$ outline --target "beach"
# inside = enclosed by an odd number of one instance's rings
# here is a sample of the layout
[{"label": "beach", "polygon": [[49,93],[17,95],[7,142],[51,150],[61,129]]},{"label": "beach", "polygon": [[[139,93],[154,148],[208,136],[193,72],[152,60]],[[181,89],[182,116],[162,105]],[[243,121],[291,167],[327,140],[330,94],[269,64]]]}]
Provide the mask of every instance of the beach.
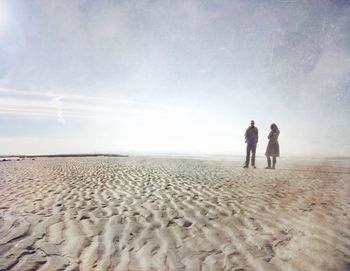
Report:
[{"label": "beach", "polygon": [[339,159],[283,158],[278,160],[277,170],[265,170],[265,160],[258,158],[257,169],[242,169],[243,159],[196,159],[160,157],[55,157],[7,161],[0,162],[0,270],[236,270],[350,270],[350,159]]}]

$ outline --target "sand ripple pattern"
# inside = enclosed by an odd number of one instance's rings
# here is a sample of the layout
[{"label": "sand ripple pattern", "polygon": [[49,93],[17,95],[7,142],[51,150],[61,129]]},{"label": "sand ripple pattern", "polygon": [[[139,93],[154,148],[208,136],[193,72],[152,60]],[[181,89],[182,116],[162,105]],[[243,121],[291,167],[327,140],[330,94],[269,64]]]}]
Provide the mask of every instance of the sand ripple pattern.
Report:
[{"label": "sand ripple pattern", "polygon": [[46,159],[6,162],[0,164],[0,270],[237,270],[350,270],[350,181],[349,162],[343,161],[324,164],[320,161],[298,165],[283,163],[279,165],[282,169],[274,171],[259,169],[241,169],[241,162],[186,159],[131,158],[82,158]]}]

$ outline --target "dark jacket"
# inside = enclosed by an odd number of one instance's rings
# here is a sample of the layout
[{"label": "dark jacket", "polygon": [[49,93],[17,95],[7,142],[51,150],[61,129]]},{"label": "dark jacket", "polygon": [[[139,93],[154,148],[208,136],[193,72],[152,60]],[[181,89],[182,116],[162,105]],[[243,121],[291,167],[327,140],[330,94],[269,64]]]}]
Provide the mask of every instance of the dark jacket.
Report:
[{"label": "dark jacket", "polygon": [[280,132],[281,131],[277,130],[275,131],[271,131],[268,136],[269,141],[267,147],[265,154],[266,156],[279,157],[280,154],[279,150],[279,146],[278,139]]},{"label": "dark jacket", "polygon": [[255,126],[253,126],[248,127],[245,133],[245,141],[248,145],[252,145],[257,144],[258,140],[258,130]]}]

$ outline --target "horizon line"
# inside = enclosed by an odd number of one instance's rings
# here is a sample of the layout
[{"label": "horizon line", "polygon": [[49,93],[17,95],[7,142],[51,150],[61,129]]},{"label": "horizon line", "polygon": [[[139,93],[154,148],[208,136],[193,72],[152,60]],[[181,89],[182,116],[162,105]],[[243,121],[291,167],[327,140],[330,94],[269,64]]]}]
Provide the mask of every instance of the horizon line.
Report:
[{"label": "horizon line", "polygon": [[[96,157],[100,156],[109,157],[118,157],[141,156],[175,156],[182,157],[180,156],[193,157],[244,157],[244,154],[238,154],[216,153],[197,153],[175,152],[163,152],[141,151],[129,151],[127,152],[99,152],[75,153],[60,153],[38,154],[8,154],[4,155],[0,154],[0,158],[12,158],[16,157],[23,158],[33,158],[40,157],[44,158],[46,157],[50,158],[59,157]],[[336,155],[332,156],[328,155],[316,155],[294,154],[288,154],[279,157],[280,159],[289,158],[301,158],[324,159],[350,159],[350,156],[346,156]],[[266,157],[263,155],[256,155],[257,158]]]}]

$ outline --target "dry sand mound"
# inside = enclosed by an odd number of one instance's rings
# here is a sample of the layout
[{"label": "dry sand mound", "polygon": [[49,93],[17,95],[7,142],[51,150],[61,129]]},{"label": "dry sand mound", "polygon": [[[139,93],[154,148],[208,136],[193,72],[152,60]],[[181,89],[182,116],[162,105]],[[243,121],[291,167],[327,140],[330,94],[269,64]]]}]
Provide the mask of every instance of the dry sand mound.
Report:
[{"label": "dry sand mound", "polygon": [[316,160],[278,163],[281,169],[274,171],[259,169],[241,169],[241,162],[143,158],[57,158],[7,162],[0,164],[0,270],[254,270],[350,270],[350,179],[349,160],[324,161]]}]

